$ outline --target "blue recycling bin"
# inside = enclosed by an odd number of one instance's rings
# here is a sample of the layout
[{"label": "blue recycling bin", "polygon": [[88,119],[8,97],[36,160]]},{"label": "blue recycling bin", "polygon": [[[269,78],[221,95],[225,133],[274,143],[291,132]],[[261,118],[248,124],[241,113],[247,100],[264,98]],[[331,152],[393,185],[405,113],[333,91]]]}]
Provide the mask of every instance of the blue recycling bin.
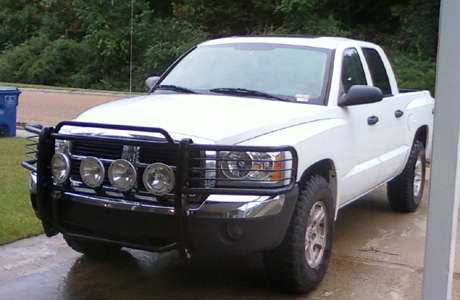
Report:
[{"label": "blue recycling bin", "polygon": [[20,92],[17,87],[9,86],[4,86],[0,85],[0,137],[16,137],[16,120],[18,101]]}]

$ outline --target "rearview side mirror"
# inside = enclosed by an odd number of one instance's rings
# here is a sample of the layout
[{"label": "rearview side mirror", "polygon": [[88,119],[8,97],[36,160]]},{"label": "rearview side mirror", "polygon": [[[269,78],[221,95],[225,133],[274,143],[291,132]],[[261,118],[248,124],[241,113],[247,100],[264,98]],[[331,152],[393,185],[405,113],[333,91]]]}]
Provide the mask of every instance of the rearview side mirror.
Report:
[{"label": "rearview side mirror", "polygon": [[151,76],[146,79],[144,83],[144,90],[148,93],[150,92],[152,88],[153,88],[160,78],[160,76]]},{"label": "rearview side mirror", "polygon": [[381,101],[383,98],[383,93],[379,88],[371,86],[363,85],[353,85],[346,94],[343,94],[340,98],[338,102],[338,106],[342,107],[355,105],[375,103]]}]

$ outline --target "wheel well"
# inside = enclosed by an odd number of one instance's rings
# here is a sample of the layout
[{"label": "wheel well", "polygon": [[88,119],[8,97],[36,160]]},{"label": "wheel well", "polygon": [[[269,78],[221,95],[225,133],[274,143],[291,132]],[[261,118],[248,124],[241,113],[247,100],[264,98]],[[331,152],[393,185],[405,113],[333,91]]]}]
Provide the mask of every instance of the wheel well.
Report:
[{"label": "wheel well", "polygon": [[300,180],[299,184],[302,186],[313,176],[317,175],[321,176],[326,179],[328,183],[334,198],[334,202],[336,202],[337,194],[337,181],[335,169],[335,166],[332,160],[328,159],[324,159],[312,165],[305,170]]},{"label": "wheel well", "polygon": [[425,148],[426,148],[427,144],[428,130],[428,126],[424,125],[425,126],[420,127],[415,134],[414,139],[414,144],[417,140],[422,142]]}]

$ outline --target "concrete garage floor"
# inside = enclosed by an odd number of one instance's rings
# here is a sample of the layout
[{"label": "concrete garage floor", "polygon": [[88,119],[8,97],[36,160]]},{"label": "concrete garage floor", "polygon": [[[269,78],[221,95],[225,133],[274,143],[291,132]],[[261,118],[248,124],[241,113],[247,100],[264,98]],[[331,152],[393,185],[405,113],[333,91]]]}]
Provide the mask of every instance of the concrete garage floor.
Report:
[{"label": "concrete garage floor", "polygon": [[[419,211],[411,214],[397,214],[389,209],[385,189],[380,189],[341,210],[336,225],[335,242],[332,260],[324,280],[317,289],[308,294],[297,296],[284,295],[271,291],[266,285],[260,255],[256,254],[242,257],[218,257],[196,256],[188,263],[181,262],[175,253],[156,254],[140,251],[127,250],[115,260],[94,261],[68,248],[60,235],[52,238],[38,236],[0,247],[0,299],[77,299],[265,299],[349,299],[370,300],[421,299],[422,287],[428,189]],[[18,109],[18,121],[53,125],[60,120],[73,118],[88,105],[123,97],[119,95],[71,95],[47,93],[32,90],[22,92]],[[458,233],[453,295],[451,299],[460,300],[460,229]],[[49,106],[62,106],[63,102],[70,107],[50,110]],[[76,103],[87,103],[76,108],[69,108]],[[49,103],[42,99],[55,99]]]}]

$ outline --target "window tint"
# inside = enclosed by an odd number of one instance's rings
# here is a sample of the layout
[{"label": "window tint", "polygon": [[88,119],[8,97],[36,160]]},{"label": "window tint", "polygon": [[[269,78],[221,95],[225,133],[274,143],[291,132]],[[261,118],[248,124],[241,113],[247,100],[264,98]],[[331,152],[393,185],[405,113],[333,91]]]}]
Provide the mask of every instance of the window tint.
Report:
[{"label": "window tint", "polygon": [[375,49],[365,48],[364,47],[363,51],[366,61],[369,67],[374,86],[380,88],[384,96],[385,95],[391,95],[391,89],[388,76],[385,67],[379,54]]},{"label": "window tint", "polygon": [[367,83],[363,67],[357,51],[356,49],[347,49],[344,54],[342,70],[342,81],[344,88],[345,93],[347,93],[351,86],[356,85],[367,85]]}]

